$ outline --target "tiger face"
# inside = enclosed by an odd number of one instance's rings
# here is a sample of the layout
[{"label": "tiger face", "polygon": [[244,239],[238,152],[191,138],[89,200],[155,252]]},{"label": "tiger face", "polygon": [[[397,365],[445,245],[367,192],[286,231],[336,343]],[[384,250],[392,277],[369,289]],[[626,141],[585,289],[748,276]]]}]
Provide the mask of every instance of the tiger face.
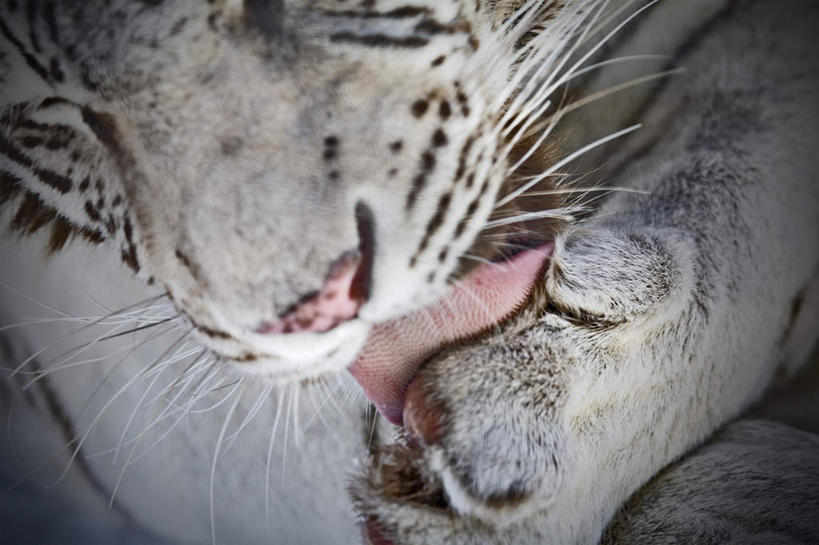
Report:
[{"label": "tiger face", "polygon": [[[19,153],[26,160],[55,165],[66,186],[55,192],[38,178],[17,185],[65,225],[95,241],[117,240],[125,262],[149,281],[161,284],[202,342],[222,358],[248,371],[281,380],[304,379],[347,367],[360,350],[372,325],[392,319],[435,299],[474,264],[505,251],[501,242],[482,240],[516,158],[511,150],[524,136],[523,120],[544,105],[542,73],[530,73],[564,46],[570,24],[555,18],[555,30],[534,47],[523,46],[524,38],[554,5],[537,1],[504,22],[497,7],[474,2],[365,2],[355,6],[339,2],[226,1],[149,6],[126,3],[105,12],[106,26],[123,31],[115,40],[94,29],[96,14],[85,5],[44,6],[42,26],[53,20],[53,36],[36,45],[44,54],[63,50],[52,71],[28,86],[19,119],[10,119],[10,146],[32,142]],[[64,124],[67,142],[58,151],[36,140],[38,128]],[[12,35],[23,10],[8,8]],[[27,62],[22,48],[11,62]]]}]

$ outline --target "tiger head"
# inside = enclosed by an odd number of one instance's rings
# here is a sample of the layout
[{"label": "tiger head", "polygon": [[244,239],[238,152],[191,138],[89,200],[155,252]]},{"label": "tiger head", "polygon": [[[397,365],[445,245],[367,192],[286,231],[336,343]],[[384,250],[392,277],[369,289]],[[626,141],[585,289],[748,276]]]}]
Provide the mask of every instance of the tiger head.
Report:
[{"label": "tiger head", "polygon": [[[24,10],[5,5],[3,62],[20,82],[4,81],[9,91],[3,105],[4,198],[19,203],[13,226],[28,233],[52,224],[51,247],[57,250],[72,233],[119,246],[124,261],[146,280],[162,285],[205,346],[244,369],[279,379],[303,379],[348,366],[361,347],[372,325],[399,316],[434,299],[474,263],[504,252],[499,205],[508,203],[511,176],[528,158],[517,145],[533,141],[527,125],[547,112],[548,90],[562,82],[540,67],[558,64],[572,30],[563,3],[527,1],[519,11],[479,2],[436,2],[259,0],[161,3],[124,1],[100,14],[86,3],[42,5],[30,33],[23,32]],[[547,11],[553,10],[550,33],[540,32]]]}]

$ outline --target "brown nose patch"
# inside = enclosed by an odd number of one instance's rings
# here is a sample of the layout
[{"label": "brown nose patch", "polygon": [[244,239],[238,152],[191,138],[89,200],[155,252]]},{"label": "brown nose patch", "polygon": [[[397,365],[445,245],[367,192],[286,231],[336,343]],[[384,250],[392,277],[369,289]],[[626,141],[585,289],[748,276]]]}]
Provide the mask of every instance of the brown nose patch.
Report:
[{"label": "brown nose patch", "polygon": [[261,334],[282,334],[309,331],[314,332],[326,332],[343,322],[356,317],[361,306],[369,299],[372,282],[372,273],[375,250],[375,224],[373,210],[361,200],[356,206],[355,211],[359,241],[359,250],[345,252],[330,267],[321,290],[306,297],[276,321],[262,323],[255,331]]},{"label": "brown nose patch", "polygon": [[366,299],[353,296],[354,292],[351,288],[355,279],[359,274],[361,256],[358,251],[351,251],[344,254],[332,264],[321,290],[307,297],[289,311],[274,322],[264,322],[255,331],[261,334],[283,334],[308,331],[315,332],[327,332],[343,322],[355,318],[359,309]]}]

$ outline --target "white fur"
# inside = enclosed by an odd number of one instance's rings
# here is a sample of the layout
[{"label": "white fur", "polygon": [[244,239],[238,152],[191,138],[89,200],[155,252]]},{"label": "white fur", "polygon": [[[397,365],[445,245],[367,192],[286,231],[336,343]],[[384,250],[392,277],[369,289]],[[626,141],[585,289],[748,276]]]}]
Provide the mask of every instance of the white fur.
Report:
[{"label": "white fur", "polygon": [[[595,543],[622,504],[657,472],[699,444],[761,396],[781,365],[792,373],[817,337],[819,240],[816,154],[808,142],[815,123],[815,63],[808,58],[801,3],[746,2],[685,58],[686,69],[638,118],[646,127],[625,142],[589,150],[589,157],[617,160],[656,139],[658,146],[621,170],[617,184],[643,192],[613,196],[586,221],[559,236],[550,266],[530,305],[500,331],[438,355],[422,372],[433,395],[447,406],[451,426],[441,444],[418,451],[420,477],[449,500],[446,512],[390,495],[382,471],[395,461],[383,452],[387,442],[407,447],[387,424],[360,421],[367,403],[346,377],[307,387],[297,382],[341,369],[354,358],[372,323],[392,317],[438,296],[461,256],[486,227],[509,169],[507,138],[522,138],[573,73],[568,67],[598,43],[598,32],[574,51],[575,38],[606,17],[598,2],[572,1],[517,57],[513,45],[539,12],[533,8],[516,29],[503,22],[523,2],[491,3],[492,13],[468,16],[482,47],[473,53],[464,33],[441,34],[424,49],[363,49],[347,42],[329,46],[322,31],[385,32],[405,39],[422,16],[367,24],[355,18],[297,18],[315,8],[344,9],[333,2],[289,3],[303,48],[264,54],[269,43],[255,33],[210,32],[204,2],[127,13],[131,27],[80,52],[91,59],[110,49],[109,64],[94,65],[90,74],[117,91],[107,95],[79,92],[78,73],[69,72],[65,85],[42,86],[17,54],[0,58],[24,83],[3,82],[3,106],[31,100],[20,115],[45,123],[67,122],[82,135],[78,149],[89,155],[73,176],[102,175],[108,203],[120,192],[128,204],[116,213],[115,249],[128,248],[123,224],[130,213],[141,267],[139,279],[154,278],[186,315],[130,336],[100,340],[127,328],[105,320],[77,335],[70,321],[5,333],[4,368],[14,368],[33,354],[41,365],[82,363],[47,376],[82,440],[80,455],[106,491],[116,490],[115,505],[152,532],[181,541],[316,543],[352,543],[358,539],[357,516],[376,520],[398,543]],[[113,253],[72,245],[43,266],[40,235],[25,240],[3,239],[3,283],[69,316],[104,314],[96,302],[116,309],[162,292],[126,276]],[[254,327],[321,283],[330,261],[358,243],[353,209],[363,199],[375,210],[378,246],[372,295],[357,319],[329,333],[270,338],[253,333]],[[42,376],[25,365],[7,382],[12,439],[39,475],[60,476],[74,453],[55,421],[42,417],[46,397],[35,380],[28,390],[39,396],[28,406],[17,383]],[[666,3],[645,13],[648,22],[615,49],[646,47],[649,54],[671,51],[726,4]],[[404,210],[405,196],[435,127],[437,101],[419,121],[409,111],[413,101],[439,91],[455,106],[455,79],[469,98],[470,110],[444,124],[449,141],[411,214]],[[480,185],[454,187],[452,207],[413,270],[407,264],[453,176],[463,143],[486,122],[465,162],[489,188],[463,237],[451,243],[449,258],[438,264],[438,251],[447,244]],[[639,92],[569,121],[582,146],[625,128],[646,95]],[[3,157],[0,167],[23,178],[23,185],[76,224],[92,226],[79,193],[59,195],[14,161]],[[116,159],[79,114],[82,105],[111,116],[127,157]],[[58,491],[93,514],[103,503],[76,462]],[[342,185],[327,190],[321,146],[327,135],[340,136]],[[2,291],[3,323],[47,311],[11,290]],[[443,24],[471,12],[472,3],[417,2]],[[241,2],[223,1],[225,28],[245,29]],[[33,152],[38,166],[65,170],[68,152]],[[43,112],[35,102],[55,93],[77,103]],[[176,249],[192,254],[204,279],[181,265]],[[4,449],[1,467],[23,476],[11,449]],[[346,494],[351,467],[359,460],[351,486],[358,514]],[[25,136],[10,122],[1,133],[12,140]],[[405,151],[394,157],[386,145],[402,138]],[[84,36],[113,23],[110,11]],[[275,388],[251,375],[274,377],[287,385]],[[791,324],[792,301],[802,296],[801,312]],[[212,360],[201,344],[242,370]],[[182,15],[189,19],[178,35],[169,32]],[[244,145],[232,155],[223,150],[238,138]],[[428,68],[439,55],[447,55],[438,72]],[[386,167],[395,165],[401,176],[389,182]],[[610,76],[584,82],[591,92]],[[384,13],[404,2],[377,2]],[[160,319],[128,315],[137,325]],[[222,330],[230,339],[213,338],[206,329]],[[7,20],[25,28],[20,12]],[[78,353],[60,354],[87,341]]]}]

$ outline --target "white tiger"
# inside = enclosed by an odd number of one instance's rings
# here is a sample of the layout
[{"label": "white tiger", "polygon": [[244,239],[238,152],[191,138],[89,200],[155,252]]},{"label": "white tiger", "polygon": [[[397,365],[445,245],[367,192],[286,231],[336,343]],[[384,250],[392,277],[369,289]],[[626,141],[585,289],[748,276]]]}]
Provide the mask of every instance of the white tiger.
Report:
[{"label": "white tiger", "polygon": [[[731,0],[651,3],[566,1],[120,0],[89,2],[7,0],[0,5],[0,167],[4,218],[18,235],[3,241],[5,407],[9,445],[2,450],[2,477],[10,491],[57,478],[62,484],[42,502],[53,541],[69,519],[109,521],[74,525],[70,540],[107,542],[124,524],[144,532],[129,539],[230,543],[356,543],[360,528],[371,543],[520,543],[747,542],[768,512],[779,517],[764,539],[819,540],[817,522],[806,522],[817,499],[816,437],[780,426],[740,423],[661,476],[616,515],[633,493],[760,398],[778,372],[787,377],[802,365],[816,341],[819,306],[819,190],[815,149],[817,62],[811,43],[817,20],[817,3]],[[724,483],[765,483],[766,501],[749,501]],[[25,321],[37,305],[54,314],[52,324]],[[17,516],[14,537],[29,541],[36,533]],[[597,186],[612,181],[612,194],[597,207]],[[712,517],[705,522],[693,515],[701,505]],[[119,308],[98,320],[99,306]]]}]

